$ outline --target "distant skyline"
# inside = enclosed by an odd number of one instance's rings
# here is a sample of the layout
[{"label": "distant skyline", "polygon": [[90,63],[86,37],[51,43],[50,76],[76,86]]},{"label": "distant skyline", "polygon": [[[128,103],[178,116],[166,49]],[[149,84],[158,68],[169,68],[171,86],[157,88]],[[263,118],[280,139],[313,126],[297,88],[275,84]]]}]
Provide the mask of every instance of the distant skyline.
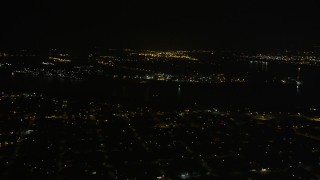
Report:
[{"label": "distant skyline", "polygon": [[0,47],[67,47],[82,48],[98,46],[115,48],[188,49],[192,48],[201,49],[226,48],[282,48],[311,47],[320,45],[319,25],[320,9],[318,1],[298,2],[246,1],[239,1],[201,2],[155,1],[149,2],[124,0],[114,2],[104,1],[106,2],[90,1],[85,2],[77,1],[53,0],[45,1],[39,0],[35,1],[13,1],[3,2],[1,6],[0,18],[1,26]]}]

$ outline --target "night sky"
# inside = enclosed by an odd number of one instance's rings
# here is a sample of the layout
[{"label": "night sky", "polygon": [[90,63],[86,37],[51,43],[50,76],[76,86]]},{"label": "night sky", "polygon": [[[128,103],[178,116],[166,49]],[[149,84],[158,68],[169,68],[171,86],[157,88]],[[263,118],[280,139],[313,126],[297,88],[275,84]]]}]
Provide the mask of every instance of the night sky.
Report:
[{"label": "night sky", "polygon": [[186,49],[191,48],[202,49],[225,48],[272,48],[311,47],[320,45],[320,30],[319,26],[320,6],[316,1],[283,2],[269,1],[228,1],[224,0],[211,2],[203,1],[192,1],[188,2],[178,1],[119,1],[85,1],[49,0],[27,1],[8,0],[7,2],[1,2],[0,11],[1,29],[0,44],[1,48],[12,47],[90,47],[98,46],[114,48],[131,48]]}]

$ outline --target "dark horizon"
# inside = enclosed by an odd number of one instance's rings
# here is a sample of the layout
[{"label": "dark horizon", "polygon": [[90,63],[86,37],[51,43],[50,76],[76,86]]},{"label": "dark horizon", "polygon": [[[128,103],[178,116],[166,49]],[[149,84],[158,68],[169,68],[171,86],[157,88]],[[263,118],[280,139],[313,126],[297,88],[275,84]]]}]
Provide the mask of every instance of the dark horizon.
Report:
[{"label": "dark horizon", "polygon": [[103,2],[93,1],[87,2],[61,1],[30,1],[26,2],[12,1],[3,3],[0,18],[2,24],[0,40],[0,47],[29,47],[33,48],[54,47],[90,48],[91,47],[128,48],[175,49],[228,49],[255,48],[259,49],[278,48],[301,48],[317,46],[320,44],[319,28],[317,27],[319,14],[319,3],[313,1],[297,3],[293,2],[288,3],[282,2],[256,2],[252,1],[238,2],[216,2],[212,3],[200,2],[157,2],[147,3],[142,1],[136,2],[123,1],[113,2]]}]

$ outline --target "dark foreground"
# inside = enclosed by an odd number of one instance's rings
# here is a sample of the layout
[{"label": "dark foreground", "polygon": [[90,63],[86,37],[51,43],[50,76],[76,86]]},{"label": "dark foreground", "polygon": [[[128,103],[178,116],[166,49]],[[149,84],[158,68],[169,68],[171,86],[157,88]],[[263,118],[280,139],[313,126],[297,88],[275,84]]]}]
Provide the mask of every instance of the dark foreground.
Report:
[{"label": "dark foreground", "polygon": [[196,105],[192,107],[175,110],[157,110],[156,108],[124,106],[120,104],[107,103],[102,100],[88,101],[72,100],[65,98],[58,98],[35,94],[8,94],[3,92],[0,101],[1,131],[0,138],[1,179],[74,179],[78,178],[99,179],[222,179],[230,178],[239,179],[320,179],[320,151],[319,146],[320,136],[318,111],[314,109],[309,109],[302,112],[284,112],[276,111],[268,112],[256,111],[250,108],[238,109],[229,109],[203,108]]}]

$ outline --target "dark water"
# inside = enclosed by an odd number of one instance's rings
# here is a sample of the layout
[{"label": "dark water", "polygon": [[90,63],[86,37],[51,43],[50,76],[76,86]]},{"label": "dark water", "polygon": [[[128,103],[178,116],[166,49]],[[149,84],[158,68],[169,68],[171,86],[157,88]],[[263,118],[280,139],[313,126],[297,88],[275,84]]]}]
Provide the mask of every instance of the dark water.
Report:
[{"label": "dark water", "polygon": [[[72,98],[80,100],[89,100],[93,99],[135,105],[147,105],[165,108],[175,108],[193,106],[219,106],[252,107],[264,109],[292,109],[301,108],[320,107],[320,71],[320,67],[302,66],[290,64],[245,62],[240,62],[224,63],[219,67],[220,71],[235,75],[247,75],[250,83],[240,84],[206,84],[158,82],[141,83],[130,81],[121,81],[102,79],[95,79],[78,81],[49,79],[41,79],[37,78],[12,76],[7,73],[0,73],[0,91],[13,92],[33,92],[49,96],[56,96],[64,98]],[[295,84],[281,84],[271,83],[275,78],[278,82],[289,77],[294,79],[297,78],[298,73],[297,68],[301,68],[300,77],[304,83],[298,90]],[[263,83],[266,81],[270,83]]]},{"label": "dark water", "polygon": [[40,79],[21,77],[12,77],[10,78],[0,78],[0,90],[7,92],[33,92],[49,96],[56,96],[64,98],[72,98],[82,100],[90,99],[110,101],[116,103],[125,103],[133,105],[148,105],[169,108],[176,108],[200,105],[201,106],[220,106],[251,107],[273,109],[286,109],[299,108],[320,107],[320,90],[315,86],[302,85],[298,90],[294,84],[288,85],[260,84],[261,85],[239,84],[209,84],[179,83],[156,82],[142,83],[129,81],[99,80],[88,80],[78,81],[60,80]]}]

